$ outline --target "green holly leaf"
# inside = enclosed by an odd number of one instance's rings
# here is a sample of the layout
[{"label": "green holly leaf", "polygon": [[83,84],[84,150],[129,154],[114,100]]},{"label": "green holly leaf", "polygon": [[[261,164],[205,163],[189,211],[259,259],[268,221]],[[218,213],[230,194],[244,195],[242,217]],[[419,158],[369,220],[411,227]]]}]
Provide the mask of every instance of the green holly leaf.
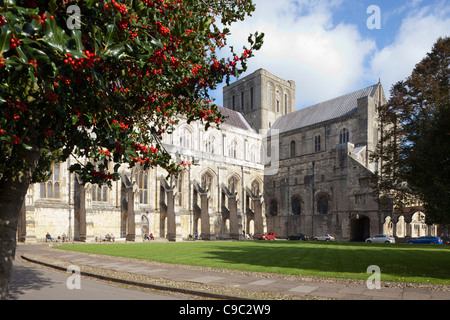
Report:
[{"label": "green holly leaf", "polygon": [[64,30],[57,25],[55,19],[47,19],[45,26],[45,34],[43,38],[44,42],[51,48],[61,53],[65,53],[67,48],[68,41],[70,40],[70,37],[66,34]]}]

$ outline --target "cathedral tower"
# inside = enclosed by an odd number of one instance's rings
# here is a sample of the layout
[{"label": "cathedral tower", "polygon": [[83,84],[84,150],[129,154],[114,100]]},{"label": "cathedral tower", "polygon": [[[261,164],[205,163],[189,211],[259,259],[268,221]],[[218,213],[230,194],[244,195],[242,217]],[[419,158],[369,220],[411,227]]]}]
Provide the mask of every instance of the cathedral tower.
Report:
[{"label": "cathedral tower", "polygon": [[291,80],[287,81],[276,76],[263,69],[258,70],[223,88],[223,107],[241,112],[249,123],[258,133],[260,129],[270,129],[278,117],[295,111],[295,82]]}]

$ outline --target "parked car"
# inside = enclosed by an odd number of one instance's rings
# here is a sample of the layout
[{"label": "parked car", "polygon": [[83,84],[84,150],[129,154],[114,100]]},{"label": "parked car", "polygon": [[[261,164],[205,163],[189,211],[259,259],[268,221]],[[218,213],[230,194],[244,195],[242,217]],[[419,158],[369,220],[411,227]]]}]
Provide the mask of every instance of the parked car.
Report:
[{"label": "parked car", "polygon": [[292,235],[291,235],[286,239],[291,240],[301,240],[305,241],[310,240],[310,237],[307,235],[300,233]]},{"label": "parked car", "polygon": [[270,232],[265,234],[264,234],[259,237],[259,240],[276,240],[276,234],[274,232]]},{"label": "parked car", "polygon": [[329,234],[323,234],[319,236],[315,236],[313,240],[316,241],[335,241],[335,240],[334,236],[333,236]]},{"label": "parked car", "polygon": [[407,243],[409,243],[414,244],[412,243],[419,244],[443,244],[443,242],[441,238],[434,236],[421,236],[421,237],[413,239],[408,240]]},{"label": "parked car", "polygon": [[367,239],[366,240],[367,243],[395,243],[395,239],[393,236],[384,234],[377,234],[379,235],[374,235],[374,236]]}]

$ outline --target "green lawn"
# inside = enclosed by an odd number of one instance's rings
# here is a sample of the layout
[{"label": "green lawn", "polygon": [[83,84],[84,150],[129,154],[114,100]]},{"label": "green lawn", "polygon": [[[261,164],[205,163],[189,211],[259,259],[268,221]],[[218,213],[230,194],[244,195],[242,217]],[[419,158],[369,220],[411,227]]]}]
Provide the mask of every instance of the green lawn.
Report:
[{"label": "green lawn", "polygon": [[62,245],[53,248],[140,259],[177,264],[182,264],[251,271],[298,275],[364,279],[368,279],[367,266],[374,265],[381,267],[381,281],[393,281],[423,283],[450,284],[450,247],[445,245],[376,244],[356,243],[335,243],[288,241],[236,241],[234,242],[199,242],[103,244]]}]

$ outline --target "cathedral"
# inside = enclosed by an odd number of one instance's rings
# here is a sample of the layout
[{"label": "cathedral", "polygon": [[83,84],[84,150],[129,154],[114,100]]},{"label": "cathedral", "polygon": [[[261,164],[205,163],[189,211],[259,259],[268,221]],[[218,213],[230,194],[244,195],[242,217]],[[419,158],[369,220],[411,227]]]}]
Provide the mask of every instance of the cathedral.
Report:
[{"label": "cathedral", "polygon": [[166,179],[167,173],[159,168],[143,170],[123,166],[120,171],[122,178],[111,186],[82,185],[75,174],[70,174],[68,169],[75,159],[68,159],[66,163],[54,164],[50,181],[30,186],[24,203],[19,222],[18,241],[29,242],[44,241],[47,233],[54,237],[64,237],[70,240],[90,242],[105,240],[106,235],[113,235],[116,240],[143,241],[148,234],[171,241],[182,241],[196,237],[205,240],[245,239],[268,232],[275,232],[278,238],[285,238],[291,234],[302,233],[313,236],[325,233],[333,234],[337,241],[362,241],[374,234],[385,233],[401,238],[437,233],[436,227],[424,224],[424,215],[419,206],[405,212],[395,211],[389,199],[378,200],[370,187],[369,178],[377,169],[378,164],[371,162],[369,158],[381,136],[377,110],[386,100],[381,83],[299,110],[295,110],[295,82],[283,80],[262,68],[223,88],[223,106],[218,109],[226,118],[219,130],[211,127],[207,130],[199,123],[188,123],[182,117],[174,133],[163,136],[164,147],[175,157],[185,160],[196,159],[197,163],[184,169],[176,178]]}]

